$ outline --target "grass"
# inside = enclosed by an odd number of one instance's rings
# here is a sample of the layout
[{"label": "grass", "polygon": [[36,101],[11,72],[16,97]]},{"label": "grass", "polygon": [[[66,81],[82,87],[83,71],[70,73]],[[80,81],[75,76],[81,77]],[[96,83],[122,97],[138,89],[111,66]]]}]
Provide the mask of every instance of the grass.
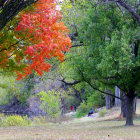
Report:
[{"label": "grass", "polygon": [[61,124],[56,123],[56,124],[52,123],[32,124],[32,126],[24,127],[6,127],[0,128],[0,140],[140,140],[140,105],[137,110],[138,118],[135,119],[134,122],[135,125],[130,127],[124,127],[125,121],[118,121],[115,119],[121,111],[116,108],[115,108],[108,113],[105,117],[101,117],[93,119],[93,118],[86,117],[78,119],[71,120]]},{"label": "grass", "polygon": [[79,140],[92,140],[96,139],[100,140],[103,139],[118,140],[122,139],[131,140],[136,140],[140,139],[140,120],[138,121],[134,121],[135,125],[136,126],[126,127],[124,125],[125,121],[102,121],[94,122],[96,121],[80,122],[75,122],[63,124],[52,124],[48,123],[43,125],[38,125],[27,127],[14,127],[0,128],[0,140]]},{"label": "grass", "polygon": [[96,121],[96,119],[86,119],[85,117],[85,120],[76,119],[72,121],[66,123],[58,124],[48,123],[42,124],[36,125],[38,124],[33,124],[32,126],[24,127],[6,127],[0,128],[0,140],[93,140],[99,140],[103,139],[103,140],[107,139],[114,140],[121,140],[119,139],[126,140],[136,140],[140,139],[140,119],[136,119],[134,122],[135,126],[128,127],[124,127],[125,121],[101,120]]}]

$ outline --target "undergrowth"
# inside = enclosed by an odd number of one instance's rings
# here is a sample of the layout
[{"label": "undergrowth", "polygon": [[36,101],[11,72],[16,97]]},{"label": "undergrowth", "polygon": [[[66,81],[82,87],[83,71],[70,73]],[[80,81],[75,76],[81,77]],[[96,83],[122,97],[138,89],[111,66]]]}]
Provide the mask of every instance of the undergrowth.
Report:
[{"label": "undergrowth", "polygon": [[2,113],[0,116],[0,126],[4,127],[7,126],[27,126],[31,124],[31,120],[26,116],[22,116],[16,115],[4,116]]}]

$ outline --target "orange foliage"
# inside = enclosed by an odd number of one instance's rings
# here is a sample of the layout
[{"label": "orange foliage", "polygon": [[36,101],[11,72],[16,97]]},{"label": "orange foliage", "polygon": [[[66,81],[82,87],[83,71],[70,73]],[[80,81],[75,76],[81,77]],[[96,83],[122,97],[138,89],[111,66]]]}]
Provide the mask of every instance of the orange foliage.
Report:
[{"label": "orange foliage", "polygon": [[[51,65],[46,62],[46,59],[51,59],[52,56],[55,57],[62,62],[63,61],[65,60],[64,52],[70,51],[69,50],[71,46],[71,41],[69,37],[68,36],[68,30],[66,26],[61,21],[62,16],[59,11],[56,10],[56,4],[55,0],[39,0],[38,2],[34,4],[34,11],[26,12],[22,12],[20,15],[20,21],[18,25],[15,29],[16,32],[20,33],[25,35],[26,40],[30,41],[30,46],[27,46],[26,51],[25,49],[24,55],[28,61],[27,67],[23,69],[21,73],[17,71],[18,79],[17,77],[18,80],[23,78],[27,76],[32,73],[32,70],[35,70],[38,74],[42,76],[44,70],[48,72],[51,66]],[[17,62],[19,62],[18,59],[21,56],[17,56]]]}]

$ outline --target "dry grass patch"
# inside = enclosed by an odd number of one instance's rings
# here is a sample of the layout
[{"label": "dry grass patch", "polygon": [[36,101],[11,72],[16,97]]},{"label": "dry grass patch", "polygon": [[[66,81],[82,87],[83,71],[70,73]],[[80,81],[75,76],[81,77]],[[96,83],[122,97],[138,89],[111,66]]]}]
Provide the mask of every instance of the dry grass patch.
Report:
[{"label": "dry grass patch", "polygon": [[98,122],[91,120],[93,121],[83,122],[75,122],[64,124],[54,124],[48,123],[41,126],[22,127],[14,127],[0,128],[0,140],[93,140],[99,139],[98,140],[104,139],[117,140],[123,139],[128,140],[136,140],[140,139],[140,121],[135,121],[135,126],[131,127],[126,127],[124,126],[125,122],[123,121],[98,121]]}]

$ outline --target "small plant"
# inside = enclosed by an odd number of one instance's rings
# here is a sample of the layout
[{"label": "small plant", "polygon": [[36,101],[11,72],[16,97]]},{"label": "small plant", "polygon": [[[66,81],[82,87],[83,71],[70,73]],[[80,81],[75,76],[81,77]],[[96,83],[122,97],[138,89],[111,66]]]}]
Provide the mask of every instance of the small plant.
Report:
[{"label": "small plant", "polygon": [[87,98],[87,104],[90,108],[94,107],[98,107],[97,108],[101,107],[105,105],[105,101],[103,95],[100,95],[97,91],[95,92],[91,95],[88,97]]},{"label": "small plant", "polygon": [[84,116],[88,114],[89,110],[89,108],[85,102],[82,102],[79,107],[78,106],[77,112],[75,116],[77,118],[83,117]]},{"label": "small plant", "polygon": [[40,116],[38,117],[34,117],[34,123],[37,124],[43,124],[47,122],[49,120],[44,116]]},{"label": "small plant", "polygon": [[22,116],[24,117],[17,115],[10,115],[12,116],[7,116],[1,117],[1,124],[0,125],[3,126],[27,126],[31,124],[31,120],[26,116]]},{"label": "small plant", "polygon": [[83,117],[88,113],[76,113],[75,118],[79,118]]},{"label": "small plant", "polygon": [[99,113],[99,117],[104,117],[107,113],[106,107],[104,110],[100,110]]}]

